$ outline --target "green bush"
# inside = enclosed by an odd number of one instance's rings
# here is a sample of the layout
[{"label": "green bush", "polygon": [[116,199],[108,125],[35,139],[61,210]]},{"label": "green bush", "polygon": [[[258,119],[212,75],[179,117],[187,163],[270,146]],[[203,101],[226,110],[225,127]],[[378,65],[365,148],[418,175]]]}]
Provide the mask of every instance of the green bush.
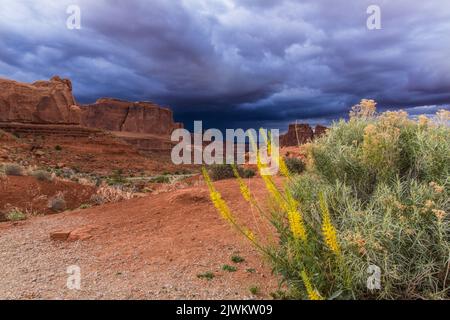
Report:
[{"label": "green bush", "polygon": [[295,158],[284,158],[284,161],[287,167],[288,171],[292,174],[298,174],[302,173],[305,169],[305,164],[301,159]]},{"label": "green bush", "polygon": [[152,177],[149,181],[149,182],[154,183],[159,183],[163,184],[170,183],[171,181],[171,177],[168,175],[158,175],[160,176]]},{"label": "green bush", "polygon": [[49,172],[42,170],[37,170],[31,173],[33,174],[30,174],[38,180],[41,181],[52,181],[53,179],[52,174]]},{"label": "green bush", "polygon": [[[232,165],[228,164],[214,164],[216,165],[211,165],[208,169],[209,174],[212,180],[215,181],[234,178],[235,176],[234,174]],[[250,178],[254,176],[255,175],[255,171],[251,169],[238,166],[238,171],[240,176],[244,178]]]},{"label": "green bush", "polygon": [[[306,231],[307,241],[301,240],[293,235],[292,220],[283,213],[274,213],[273,223],[279,234],[279,245],[267,249],[276,273],[280,274],[290,290],[289,296],[302,299],[313,298],[344,299],[450,299],[449,265],[450,261],[449,177],[450,163],[450,128],[445,125],[439,125],[423,117],[416,121],[410,120],[405,112],[389,112],[378,115],[356,113],[348,122],[342,121],[333,124],[327,134],[309,146],[311,166],[304,174],[293,178],[287,190],[298,203],[298,210]],[[372,268],[380,268],[380,288],[369,289],[367,285]]]},{"label": "green bush", "polygon": [[14,222],[15,221],[19,221],[24,220],[26,219],[26,215],[20,210],[16,208],[15,208],[11,210],[6,214],[6,220]]},{"label": "green bush", "polygon": [[21,166],[17,164],[5,164],[3,167],[3,169],[6,175],[11,176],[23,176],[24,174],[24,168]]},{"label": "green bush", "polygon": [[233,266],[226,264],[222,266],[222,270],[229,272],[236,272],[237,270],[237,268]]}]

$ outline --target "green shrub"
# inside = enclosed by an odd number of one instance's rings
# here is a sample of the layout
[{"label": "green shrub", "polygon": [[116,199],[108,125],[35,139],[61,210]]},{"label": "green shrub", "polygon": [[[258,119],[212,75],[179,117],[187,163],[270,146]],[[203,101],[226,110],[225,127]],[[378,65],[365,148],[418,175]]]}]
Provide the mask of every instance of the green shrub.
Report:
[{"label": "green shrub", "polygon": [[108,185],[112,186],[117,185],[123,185],[127,182],[124,176],[123,175],[123,171],[122,169],[113,170],[113,171],[111,176],[107,178],[107,181]]},{"label": "green shrub", "polygon": [[160,184],[170,183],[171,181],[171,180],[170,176],[166,175],[160,175],[155,177],[154,177],[149,180],[152,183],[162,183]]},{"label": "green shrub", "polygon": [[[208,169],[209,174],[212,180],[215,181],[234,178],[235,176],[234,174],[232,165],[228,164],[214,164],[216,165],[211,165]],[[255,175],[255,171],[249,168],[245,168],[238,166],[238,171],[240,176],[244,178],[250,178],[254,176]]]},{"label": "green shrub", "polygon": [[294,175],[294,174],[298,174],[302,173],[305,169],[305,164],[301,159],[295,158],[284,158],[284,161],[286,165],[289,172]]},{"label": "green shrub", "polygon": [[209,281],[213,279],[215,276],[216,275],[212,272],[208,271],[207,272],[199,274],[197,274],[197,277],[200,279],[205,279]]},{"label": "green shrub", "polygon": [[[333,125],[326,136],[319,139],[309,147],[312,165],[305,174],[294,178],[288,190],[298,202],[307,237],[307,242],[294,238],[290,223],[283,214],[275,214],[273,222],[280,236],[280,245],[269,252],[275,269],[289,286],[289,296],[296,298],[377,299],[446,299],[450,297],[450,282],[447,276],[450,262],[449,176],[450,164],[450,129],[446,126],[410,120],[404,112],[389,112],[374,116],[361,117],[355,116],[348,121],[341,121]],[[380,268],[381,288],[370,290],[367,285],[372,268]]]},{"label": "green shrub", "polygon": [[242,168],[242,170],[239,170],[240,174],[242,178],[251,178],[255,176],[256,174],[255,170],[248,168]]},{"label": "green shrub", "polygon": [[46,171],[42,170],[37,170],[31,173],[33,174],[30,174],[38,180],[41,181],[52,181],[53,179],[52,174]]},{"label": "green shrub", "polygon": [[53,148],[57,151],[61,151],[62,149],[63,148],[59,145],[57,145]]},{"label": "green shrub", "polygon": [[11,221],[19,221],[24,220],[26,219],[26,215],[20,210],[16,208],[15,208],[11,210],[6,214],[6,220]]},{"label": "green shrub", "polygon": [[21,166],[17,164],[5,164],[3,167],[3,169],[6,175],[11,176],[23,176],[24,174],[24,168]]},{"label": "green shrub", "polygon": [[256,295],[260,294],[260,287],[258,286],[251,286],[249,289],[249,290],[252,295]]},{"label": "green shrub", "polygon": [[222,266],[222,270],[229,272],[236,272],[237,270],[237,268],[233,266],[226,264]]},{"label": "green shrub", "polygon": [[242,257],[238,255],[232,255],[231,257],[231,261],[235,263],[241,263],[245,261],[246,260]]}]

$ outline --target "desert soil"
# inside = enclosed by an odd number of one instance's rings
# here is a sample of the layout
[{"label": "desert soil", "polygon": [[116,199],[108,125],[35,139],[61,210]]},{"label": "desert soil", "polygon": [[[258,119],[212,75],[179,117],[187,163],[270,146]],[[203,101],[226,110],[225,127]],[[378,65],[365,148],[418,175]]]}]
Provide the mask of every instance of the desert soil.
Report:
[{"label": "desert soil", "polygon": [[[83,185],[69,181],[64,181],[57,179],[50,181],[39,181],[35,178],[31,176],[8,176],[0,179],[0,212],[13,208],[17,208],[29,214],[50,214],[55,213],[49,206],[49,201],[56,197],[61,197],[65,200],[66,208],[72,210],[78,208],[82,205],[90,202],[91,196],[96,193],[96,188],[92,186]],[[0,222],[2,218],[0,214]]]},{"label": "desert soil", "polygon": [[[277,279],[271,274],[269,265],[252,245],[222,220],[210,201],[206,186],[200,179],[196,185],[186,188],[92,208],[51,215],[32,217],[25,221],[0,223],[0,299],[251,299],[270,298],[270,293],[277,290]],[[265,227],[252,209],[241,197],[236,180],[217,181],[216,186],[240,221],[255,230],[264,233]],[[81,268],[81,290],[71,290],[67,288],[67,268],[74,264]],[[83,241],[52,241],[49,236],[52,231],[74,231],[87,235]],[[266,200],[267,194],[260,178],[249,179],[250,188],[262,204]],[[200,279],[196,275],[211,271],[215,276],[212,280]],[[236,273],[221,270],[224,263],[238,267]],[[246,259],[241,263],[234,263],[229,259],[234,253]],[[253,286],[259,286],[261,293],[255,296],[248,289]]]}]

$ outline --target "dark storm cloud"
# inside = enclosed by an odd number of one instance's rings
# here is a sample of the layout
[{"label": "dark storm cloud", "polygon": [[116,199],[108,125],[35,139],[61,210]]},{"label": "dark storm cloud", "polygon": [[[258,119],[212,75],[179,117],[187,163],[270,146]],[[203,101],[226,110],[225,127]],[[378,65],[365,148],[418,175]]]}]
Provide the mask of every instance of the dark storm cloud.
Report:
[{"label": "dark storm cloud", "polygon": [[[152,100],[172,107],[178,120],[189,122],[198,119],[205,120],[206,126],[227,127],[278,126],[284,128],[288,122],[298,119],[325,123],[346,114],[350,106],[363,98],[375,98],[382,109],[404,107],[416,114],[421,108],[427,112],[450,103],[450,3],[443,1],[380,0],[376,1],[356,0],[349,1],[321,0],[293,1],[245,0],[125,1],[111,0],[89,1],[13,1],[0,0],[0,76],[26,81],[48,78],[55,74],[72,78],[77,99],[82,102],[90,102],[103,95],[135,100]],[[67,30],[65,23],[68,4],[79,4],[82,15],[82,30]],[[382,31],[366,29],[367,6],[378,3],[382,14]]]}]

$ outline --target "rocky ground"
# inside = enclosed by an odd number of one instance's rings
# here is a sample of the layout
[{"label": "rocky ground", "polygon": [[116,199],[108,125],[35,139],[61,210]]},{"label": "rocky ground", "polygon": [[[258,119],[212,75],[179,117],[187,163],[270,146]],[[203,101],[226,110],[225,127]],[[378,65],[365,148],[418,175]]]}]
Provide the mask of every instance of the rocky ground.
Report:
[{"label": "rocky ground", "polygon": [[[0,263],[2,270],[0,281],[0,298],[7,299],[252,299],[270,298],[270,294],[277,290],[277,281],[257,250],[221,219],[210,201],[208,192],[203,182],[199,181],[190,187],[87,209],[29,218],[25,221],[0,223]],[[239,188],[235,180],[217,181],[217,186],[239,220],[249,226],[262,236],[269,228],[243,200],[239,193]],[[81,290],[69,290],[66,285],[68,277],[67,267],[77,265],[81,270]],[[263,204],[267,196],[260,178],[249,179],[251,189]],[[80,241],[64,241],[52,240],[49,235],[55,232],[82,235]],[[221,269],[226,264],[236,266],[237,272],[228,272]],[[244,258],[245,262],[233,263],[230,257],[235,254]],[[214,277],[209,280],[197,276],[210,272]],[[250,292],[250,287],[258,287],[260,291],[256,295]]]}]

